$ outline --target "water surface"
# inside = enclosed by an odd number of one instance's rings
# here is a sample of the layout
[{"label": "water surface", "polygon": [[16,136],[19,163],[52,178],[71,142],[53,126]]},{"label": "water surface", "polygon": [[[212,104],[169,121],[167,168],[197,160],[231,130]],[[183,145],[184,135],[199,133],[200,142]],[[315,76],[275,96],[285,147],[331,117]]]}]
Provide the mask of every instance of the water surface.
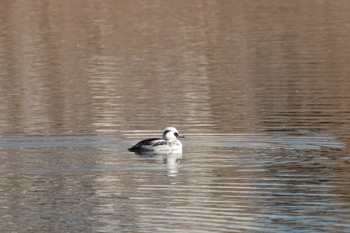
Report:
[{"label": "water surface", "polygon": [[[1,1],[0,7],[0,232],[350,232],[350,158],[349,153],[350,129],[350,47],[350,4],[346,1],[180,1],[135,2],[115,1]],[[129,153],[126,149],[141,139],[160,136],[165,126],[175,126],[183,135],[184,153],[145,156]]]}]

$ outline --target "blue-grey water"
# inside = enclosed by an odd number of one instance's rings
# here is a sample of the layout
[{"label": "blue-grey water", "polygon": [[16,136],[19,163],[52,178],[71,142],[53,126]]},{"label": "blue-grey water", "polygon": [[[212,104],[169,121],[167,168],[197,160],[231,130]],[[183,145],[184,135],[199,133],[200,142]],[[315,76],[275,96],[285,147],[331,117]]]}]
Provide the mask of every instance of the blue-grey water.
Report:
[{"label": "blue-grey water", "polygon": [[[286,232],[350,232],[350,16],[350,1],[341,1],[238,1],[213,0],[175,1],[0,1],[0,232]],[[182,154],[138,155],[127,151],[128,147],[145,138],[158,137],[166,126],[175,126],[185,137],[182,141],[185,150]]]}]

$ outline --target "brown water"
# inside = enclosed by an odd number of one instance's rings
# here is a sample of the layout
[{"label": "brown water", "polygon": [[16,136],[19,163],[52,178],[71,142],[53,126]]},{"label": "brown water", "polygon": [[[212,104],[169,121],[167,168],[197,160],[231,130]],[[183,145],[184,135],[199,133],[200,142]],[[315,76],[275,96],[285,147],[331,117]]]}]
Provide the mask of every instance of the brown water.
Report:
[{"label": "brown water", "polygon": [[[11,1],[0,1],[0,232],[350,232],[350,227],[350,5],[350,1],[198,1]],[[179,155],[138,156],[125,150],[139,140],[160,135],[165,126],[175,126],[183,135],[184,154]]]}]

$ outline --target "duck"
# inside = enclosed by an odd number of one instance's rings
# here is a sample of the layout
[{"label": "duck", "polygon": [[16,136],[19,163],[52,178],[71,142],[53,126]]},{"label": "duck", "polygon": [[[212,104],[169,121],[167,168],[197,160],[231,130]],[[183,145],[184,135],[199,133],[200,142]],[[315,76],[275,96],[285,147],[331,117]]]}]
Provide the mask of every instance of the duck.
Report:
[{"label": "duck", "polygon": [[175,127],[166,127],[163,132],[162,138],[152,138],[143,140],[139,142],[130,148],[128,148],[129,151],[138,153],[143,152],[164,153],[182,153],[182,144],[180,140],[177,138],[184,138],[184,136],[180,135],[178,131]]}]

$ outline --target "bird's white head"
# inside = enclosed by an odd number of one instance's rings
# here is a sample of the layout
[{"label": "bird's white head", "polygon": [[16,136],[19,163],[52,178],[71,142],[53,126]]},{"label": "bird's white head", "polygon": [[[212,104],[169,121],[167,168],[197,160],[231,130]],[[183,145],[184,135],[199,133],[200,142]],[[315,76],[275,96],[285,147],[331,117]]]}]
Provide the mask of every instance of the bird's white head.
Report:
[{"label": "bird's white head", "polygon": [[175,140],[180,137],[180,135],[176,128],[172,127],[166,127],[164,130],[163,135],[163,139],[167,141],[171,141]]}]

